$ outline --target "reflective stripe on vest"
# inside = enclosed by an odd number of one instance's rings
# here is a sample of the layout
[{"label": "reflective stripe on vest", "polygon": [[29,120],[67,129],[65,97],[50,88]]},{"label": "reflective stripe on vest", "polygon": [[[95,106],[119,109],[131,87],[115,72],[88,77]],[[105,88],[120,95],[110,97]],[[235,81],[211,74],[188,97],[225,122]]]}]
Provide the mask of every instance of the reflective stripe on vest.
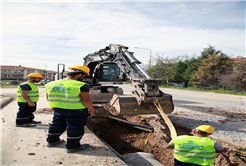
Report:
[{"label": "reflective stripe on vest", "polygon": [[69,80],[63,79],[65,80],[54,81],[49,83],[45,85],[47,91],[48,97],[49,106],[53,108],[73,109],[82,109],[86,108],[82,102],[81,103],[80,91],[80,87],[87,83],[84,83],[79,81],[73,80]]},{"label": "reflective stripe on vest", "polygon": [[82,136],[83,135],[76,137],[67,137],[67,139],[80,139]]},{"label": "reflective stripe on vest", "polygon": [[[81,103],[81,101],[72,101],[58,100],[53,100],[49,99],[48,101],[51,102],[58,102],[71,103]],[[50,97],[49,95],[48,97]],[[55,108],[56,108],[56,107],[55,106]]]},{"label": "reflective stripe on vest", "polygon": [[174,157],[178,160],[182,162],[198,164],[199,165],[210,165],[214,164],[215,152],[214,145],[214,141],[207,137],[184,136],[180,136],[173,139],[172,142],[173,143],[175,147],[174,152]]},{"label": "reflective stripe on vest", "polygon": [[17,97],[16,101],[19,102],[28,102],[22,97],[21,92],[21,87],[19,86],[26,84],[28,84],[31,88],[31,90],[26,93],[28,97],[29,97],[32,102],[37,102],[39,99],[39,91],[37,87],[37,86],[30,82],[25,82],[18,86],[17,93]]}]

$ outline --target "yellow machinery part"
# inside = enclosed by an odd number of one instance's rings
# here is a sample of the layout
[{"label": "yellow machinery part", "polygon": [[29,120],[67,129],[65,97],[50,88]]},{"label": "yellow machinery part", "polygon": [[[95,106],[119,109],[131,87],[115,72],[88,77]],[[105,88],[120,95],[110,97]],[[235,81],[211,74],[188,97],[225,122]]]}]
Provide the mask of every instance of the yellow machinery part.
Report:
[{"label": "yellow machinery part", "polygon": [[160,113],[167,125],[168,126],[171,133],[171,137],[172,139],[178,136],[177,135],[177,134],[175,129],[172,123],[168,117],[163,111],[161,106],[159,102],[158,105],[158,107],[154,101],[154,104]]},{"label": "yellow machinery part", "polygon": [[[155,106],[152,101],[140,103],[142,104],[139,106],[135,97],[131,95],[119,95],[115,94],[112,98],[112,99],[109,103],[109,107],[111,107],[106,109],[110,111],[110,113],[116,116],[117,115],[132,115],[151,114],[159,114],[159,112],[155,107]],[[163,107],[163,111],[166,113],[170,113],[172,112],[174,108],[171,95],[165,95],[165,97],[163,101],[160,101],[161,106]]]}]

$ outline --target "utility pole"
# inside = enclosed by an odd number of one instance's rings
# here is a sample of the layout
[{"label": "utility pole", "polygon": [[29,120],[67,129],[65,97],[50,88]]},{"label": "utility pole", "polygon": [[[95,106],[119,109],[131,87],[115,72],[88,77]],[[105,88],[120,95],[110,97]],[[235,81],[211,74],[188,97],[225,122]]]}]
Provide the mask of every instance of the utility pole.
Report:
[{"label": "utility pole", "polygon": [[150,56],[149,67],[151,67],[151,58],[152,50],[148,48],[134,47],[136,49],[143,49],[151,51],[150,52]]},{"label": "utility pole", "polygon": [[47,66],[44,67],[46,67],[45,74],[45,85],[47,82]]}]

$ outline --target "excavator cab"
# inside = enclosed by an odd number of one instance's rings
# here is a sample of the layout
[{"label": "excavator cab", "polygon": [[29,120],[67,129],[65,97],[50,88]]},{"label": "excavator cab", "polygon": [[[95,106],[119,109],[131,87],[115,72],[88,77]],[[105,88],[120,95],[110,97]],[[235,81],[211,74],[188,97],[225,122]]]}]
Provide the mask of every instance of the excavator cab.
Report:
[{"label": "excavator cab", "polygon": [[126,77],[125,75],[115,63],[105,63],[101,65],[100,70],[101,71],[100,80],[102,82],[122,82],[126,81]]},{"label": "excavator cab", "polygon": [[124,73],[117,64],[110,62],[92,61],[87,63],[87,66],[90,70],[90,76],[85,77],[83,80],[83,81],[88,83],[89,84],[94,86],[106,84],[124,84],[122,83],[126,82],[126,74],[124,74]]}]

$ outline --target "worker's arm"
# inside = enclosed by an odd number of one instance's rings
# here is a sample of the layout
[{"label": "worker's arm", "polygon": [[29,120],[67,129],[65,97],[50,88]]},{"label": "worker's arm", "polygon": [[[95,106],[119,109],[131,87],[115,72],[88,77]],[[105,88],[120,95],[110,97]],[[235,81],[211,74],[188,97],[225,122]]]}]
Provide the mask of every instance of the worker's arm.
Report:
[{"label": "worker's arm", "polygon": [[214,147],[216,151],[216,153],[227,152],[227,151],[219,142],[215,141],[214,142]]},{"label": "worker's arm", "polygon": [[223,150],[216,150],[216,153],[228,152],[227,151],[225,147]]},{"label": "worker's arm", "polygon": [[48,93],[46,91],[46,98],[48,102]]},{"label": "worker's arm", "polygon": [[89,92],[80,92],[81,101],[88,109],[90,113],[90,116],[88,117],[92,117],[96,114],[95,113],[93,105],[91,98],[90,100]]},{"label": "worker's arm", "polygon": [[35,106],[35,103],[31,101],[29,97],[27,96],[27,92],[29,92],[25,90],[21,90],[21,94],[23,98],[27,101],[29,106]]},{"label": "worker's arm", "polygon": [[167,144],[165,148],[168,149],[173,149],[175,147],[173,146],[175,145]]}]

